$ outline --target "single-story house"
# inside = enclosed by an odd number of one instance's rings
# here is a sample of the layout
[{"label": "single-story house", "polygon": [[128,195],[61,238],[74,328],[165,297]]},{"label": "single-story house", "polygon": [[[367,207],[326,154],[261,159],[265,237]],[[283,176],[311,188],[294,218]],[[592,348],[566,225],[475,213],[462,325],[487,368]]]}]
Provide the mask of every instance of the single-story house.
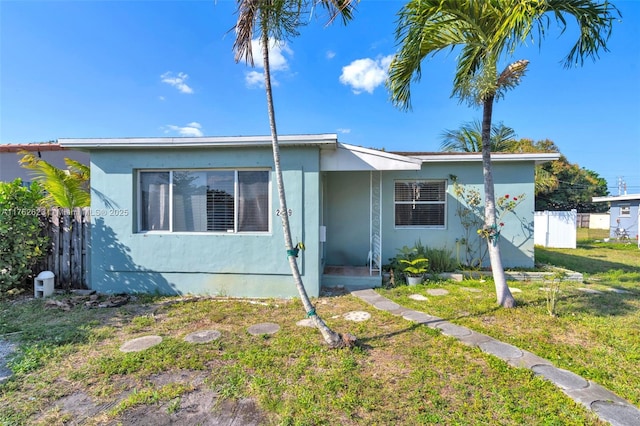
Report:
[{"label": "single-story house", "polygon": [[28,185],[33,179],[33,172],[21,166],[19,160],[23,157],[18,153],[23,150],[30,152],[54,166],[61,169],[66,169],[65,157],[89,166],[89,153],[83,152],[68,149],[61,147],[58,143],[48,142],[46,143],[6,144],[0,144],[0,181],[5,182],[9,182],[21,177],[23,184]]},{"label": "single-story house", "polygon": [[610,224],[610,238],[619,238],[623,236],[637,240],[639,232],[638,223],[640,216],[640,194],[626,194],[615,196],[593,197],[592,202],[610,202],[609,218]]},{"label": "single-story house", "polygon": [[[318,296],[323,285],[380,286],[382,267],[404,245],[412,246],[417,240],[430,247],[454,250],[464,231],[456,214],[456,200],[450,175],[456,175],[460,184],[483,191],[482,161],[480,153],[393,153],[340,143],[336,134],[280,135],[281,164],[289,212],[280,212],[270,136],[232,137],[82,139],[59,139],[63,147],[91,152],[92,219],[89,286],[101,292],[148,292],[263,297],[295,297],[297,293],[290,273],[279,214],[289,214],[293,243],[303,242],[306,248],[297,258],[309,296]],[[526,193],[514,216],[506,219],[499,242],[506,267],[532,267],[534,263],[533,215],[534,211],[534,164],[557,159],[558,154],[497,153],[492,156],[496,195]]]}]

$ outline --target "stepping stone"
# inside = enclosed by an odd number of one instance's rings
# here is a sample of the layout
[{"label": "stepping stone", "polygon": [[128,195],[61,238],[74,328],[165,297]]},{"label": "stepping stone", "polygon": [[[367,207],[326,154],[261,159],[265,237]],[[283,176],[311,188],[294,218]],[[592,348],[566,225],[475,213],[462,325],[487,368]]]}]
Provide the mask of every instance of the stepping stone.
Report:
[{"label": "stepping stone", "polygon": [[584,293],[593,294],[602,294],[603,292],[598,290],[586,288],[578,288],[578,290],[584,292]]},{"label": "stepping stone", "polygon": [[418,301],[426,301],[429,299],[425,296],[420,294],[413,294],[407,297],[411,298],[410,299]]},{"label": "stepping stone", "polygon": [[475,293],[479,293],[483,291],[481,290],[476,288],[462,287],[461,288],[462,290]]},{"label": "stepping stone", "polygon": [[496,356],[506,361],[516,358],[519,358],[523,356],[523,351],[520,349],[512,345],[493,339],[491,339],[478,345],[482,351]]},{"label": "stepping stone", "polygon": [[607,290],[611,292],[617,293],[620,294],[629,294],[630,292],[626,290],[615,288],[608,288]]},{"label": "stepping stone", "polygon": [[207,343],[216,340],[221,337],[221,332],[216,330],[204,330],[191,333],[183,338],[186,342],[199,344],[202,343]]},{"label": "stepping stone", "polygon": [[380,310],[391,311],[393,311],[401,308],[401,306],[397,304],[396,303],[385,299],[381,301],[374,303],[374,307]]},{"label": "stepping stone", "polygon": [[522,293],[522,290],[518,288],[513,287],[509,287],[509,290],[513,293]]},{"label": "stepping stone", "polygon": [[158,344],[162,342],[162,337],[153,335],[149,336],[145,336],[130,340],[124,343],[120,348],[120,352],[137,352],[145,350]]},{"label": "stepping stone", "polygon": [[343,317],[347,320],[356,322],[360,322],[368,320],[371,318],[371,314],[367,312],[361,311],[352,311],[343,315]]},{"label": "stepping stone", "polygon": [[312,319],[310,318],[306,318],[297,322],[296,325],[302,327],[315,327],[315,325]]},{"label": "stepping stone", "polygon": [[449,291],[445,289],[427,289],[427,293],[432,296],[443,296],[449,294]]},{"label": "stepping stone", "polygon": [[587,388],[590,384],[583,378],[576,374],[566,370],[558,368],[552,365],[537,365],[532,368],[532,371],[536,374],[542,376],[564,390],[575,389],[580,389]]},{"label": "stepping stone", "polygon": [[274,323],[270,323],[262,323],[250,326],[247,330],[250,334],[255,335],[273,334],[280,330],[280,326]]}]

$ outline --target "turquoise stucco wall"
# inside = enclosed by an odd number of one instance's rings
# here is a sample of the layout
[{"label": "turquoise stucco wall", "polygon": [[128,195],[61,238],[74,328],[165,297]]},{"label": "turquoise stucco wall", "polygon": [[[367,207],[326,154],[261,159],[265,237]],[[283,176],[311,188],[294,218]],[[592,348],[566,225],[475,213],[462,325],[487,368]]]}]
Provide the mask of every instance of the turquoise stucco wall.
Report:
[{"label": "turquoise stucco wall", "polygon": [[[297,293],[290,271],[285,251],[281,221],[275,212],[279,207],[275,174],[271,175],[271,232],[266,234],[160,233],[136,233],[136,169],[164,169],[273,168],[271,148],[215,149],[180,149],[136,150],[95,150],[91,152],[92,192],[92,226],[90,287],[102,292],[149,292],[264,297],[296,297]],[[281,147],[283,176],[287,195],[288,208],[294,212],[290,219],[293,242],[304,241],[307,248],[298,259],[307,292],[313,297],[319,294],[320,279],[318,231],[320,216],[319,207],[319,149],[312,147],[299,148]]]},{"label": "turquoise stucco wall", "polygon": [[[483,179],[480,161],[463,163],[439,163],[425,164],[420,171],[382,171],[382,262],[386,263],[397,254],[397,249],[405,245],[412,246],[419,238],[425,246],[449,249],[456,256],[456,239],[463,238],[464,230],[456,213],[456,200],[449,174],[456,175],[459,182],[467,187],[475,187],[483,194]],[[327,265],[362,265],[369,250],[369,172],[329,172],[327,192]],[[499,242],[505,267],[534,267],[533,223],[534,201],[534,171],[533,162],[500,162],[493,165],[496,197],[506,194],[526,194],[526,199],[516,208],[517,215],[508,215],[503,221],[505,225]],[[447,179],[446,226],[442,229],[396,228],[394,214],[394,181],[404,179]]]}]

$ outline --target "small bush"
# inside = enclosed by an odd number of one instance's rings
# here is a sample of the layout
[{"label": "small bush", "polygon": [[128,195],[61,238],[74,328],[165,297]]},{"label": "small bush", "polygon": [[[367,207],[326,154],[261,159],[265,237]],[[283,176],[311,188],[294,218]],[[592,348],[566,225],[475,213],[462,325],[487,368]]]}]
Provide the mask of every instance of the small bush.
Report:
[{"label": "small bush", "polygon": [[42,226],[39,216],[39,202],[43,197],[41,187],[35,182],[29,187],[23,187],[20,178],[12,182],[0,182],[0,296],[9,291],[24,285],[31,274],[36,264],[45,254],[45,249],[48,239],[42,235]]}]

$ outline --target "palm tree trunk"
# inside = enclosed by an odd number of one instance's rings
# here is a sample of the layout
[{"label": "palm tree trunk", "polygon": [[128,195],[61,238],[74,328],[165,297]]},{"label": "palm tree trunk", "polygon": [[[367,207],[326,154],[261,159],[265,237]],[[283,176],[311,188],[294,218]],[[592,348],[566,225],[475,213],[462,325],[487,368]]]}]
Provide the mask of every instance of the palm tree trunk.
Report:
[{"label": "palm tree trunk", "polygon": [[[484,182],[485,200],[485,229],[490,231],[496,231],[496,214],[494,185],[492,173],[491,156],[491,126],[494,95],[486,97],[483,103],[482,142],[482,158]],[[496,292],[497,301],[500,306],[507,308],[515,307],[515,300],[510,291],[507,285],[499,247],[499,234],[492,237],[494,238],[487,238],[488,250]]]},{"label": "palm tree trunk", "polygon": [[280,161],[280,155],[273,102],[272,89],[270,75],[270,66],[268,48],[269,39],[267,29],[263,27],[261,38],[262,50],[264,63],[265,79],[265,85],[267,100],[268,114],[271,134],[273,154],[280,208],[285,245],[290,266],[297,289],[308,317],[311,318],[315,325],[319,330],[327,344],[332,348],[338,348],[348,346],[352,346],[355,342],[355,337],[351,335],[342,336],[329,328],[319,315],[318,316],[308,296],[302,280],[297,261],[297,256],[291,254],[294,248],[291,236],[288,211]]}]

